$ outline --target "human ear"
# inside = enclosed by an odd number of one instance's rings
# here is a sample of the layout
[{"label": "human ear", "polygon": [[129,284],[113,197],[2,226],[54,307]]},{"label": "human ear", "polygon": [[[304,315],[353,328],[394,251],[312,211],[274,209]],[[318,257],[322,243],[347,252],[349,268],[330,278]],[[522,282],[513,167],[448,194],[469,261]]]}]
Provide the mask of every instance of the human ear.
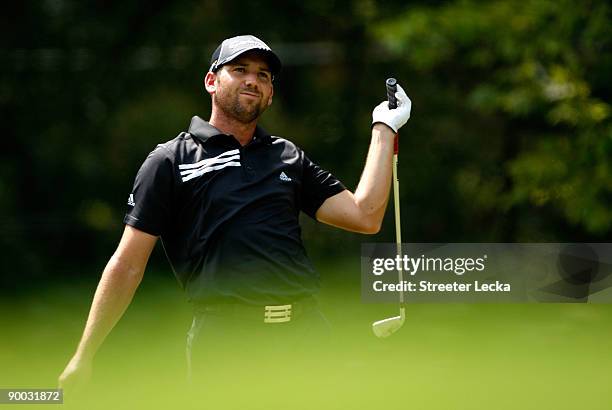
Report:
[{"label": "human ear", "polygon": [[274,91],[272,87],[272,89],[271,93],[268,99],[267,106],[270,106],[272,103]]},{"label": "human ear", "polygon": [[209,71],[206,75],[204,81],[205,88],[208,93],[212,95],[216,92],[216,82],[217,74]]}]

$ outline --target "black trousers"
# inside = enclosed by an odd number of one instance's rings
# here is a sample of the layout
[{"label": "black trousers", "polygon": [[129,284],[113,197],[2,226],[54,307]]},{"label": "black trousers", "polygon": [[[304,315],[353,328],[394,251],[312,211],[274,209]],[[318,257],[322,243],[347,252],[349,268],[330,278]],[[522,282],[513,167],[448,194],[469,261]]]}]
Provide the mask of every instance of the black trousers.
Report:
[{"label": "black trousers", "polygon": [[284,323],[263,323],[263,307],[261,319],[257,320],[251,315],[242,318],[239,314],[227,314],[223,312],[207,312],[200,309],[196,309],[191,327],[187,335],[187,357],[189,380],[196,387],[217,385],[224,386],[239,383],[245,383],[252,386],[260,382],[265,382],[265,377],[282,377],[310,371],[321,364],[331,338],[331,326],[317,306],[313,306]]}]

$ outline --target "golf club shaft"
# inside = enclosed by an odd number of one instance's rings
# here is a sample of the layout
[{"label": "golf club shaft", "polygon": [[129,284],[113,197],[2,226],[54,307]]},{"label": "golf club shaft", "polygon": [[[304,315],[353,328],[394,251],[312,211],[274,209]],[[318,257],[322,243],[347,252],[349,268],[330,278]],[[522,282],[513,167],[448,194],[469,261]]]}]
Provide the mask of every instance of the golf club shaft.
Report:
[{"label": "golf club shaft", "polygon": [[[395,226],[397,254],[401,261],[403,258],[401,232],[401,219],[399,195],[399,181],[397,173],[398,159],[398,154],[394,152],[392,165],[393,167],[392,171],[393,183],[394,209],[395,215]],[[400,307],[403,308],[404,300],[404,292],[400,289]],[[398,269],[399,284],[403,283],[403,271]]]},{"label": "golf club shaft", "polygon": [[[399,195],[399,181],[397,167],[398,169],[399,139],[399,134],[396,134],[394,140],[394,150],[392,166],[393,187],[394,203],[395,218],[396,238],[397,254],[400,258],[400,260],[403,259],[401,232],[401,219]],[[397,82],[395,78],[388,78],[386,81],[386,87],[389,109],[393,109],[397,108],[397,100],[395,96],[397,89]],[[402,289],[399,296],[400,300],[400,314],[403,319],[405,314],[404,301],[404,293]],[[402,270],[398,270],[398,275],[399,283],[403,283],[403,274]]]}]

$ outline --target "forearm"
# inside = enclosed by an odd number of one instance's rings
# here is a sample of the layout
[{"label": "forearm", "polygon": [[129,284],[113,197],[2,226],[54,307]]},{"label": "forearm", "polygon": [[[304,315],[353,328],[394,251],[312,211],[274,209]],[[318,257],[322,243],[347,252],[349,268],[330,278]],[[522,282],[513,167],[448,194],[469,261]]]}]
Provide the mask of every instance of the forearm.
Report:
[{"label": "forearm", "polygon": [[363,217],[367,219],[370,225],[379,226],[382,222],[389,196],[392,174],[392,160],[395,134],[390,128],[383,124],[379,123],[373,126],[372,131],[372,138],[363,172],[357,188],[354,194],[355,202],[361,211]]},{"label": "forearm", "polygon": [[97,287],[83,334],[75,355],[85,359],[91,360],[106,337],[121,317],[129,305],[142,279],[143,271],[133,268],[115,255],[109,261],[104,271]]}]

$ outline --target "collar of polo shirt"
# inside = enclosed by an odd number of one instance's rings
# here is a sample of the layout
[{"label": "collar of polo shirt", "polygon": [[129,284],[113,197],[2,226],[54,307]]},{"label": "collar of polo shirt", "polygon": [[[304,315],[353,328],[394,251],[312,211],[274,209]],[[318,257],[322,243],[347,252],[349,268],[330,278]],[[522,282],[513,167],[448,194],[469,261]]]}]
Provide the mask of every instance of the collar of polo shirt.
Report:
[{"label": "collar of polo shirt", "polygon": [[[219,135],[227,135],[213,126],[208,122],[202,119],[198,116],[194,116],[191,121],[188,131],[191,135],[198,138],[203,142],[205,142],[212,137]],[[255,130],[253,140],[260,140],[268,145],[272,143],[271,135],[258,125]]]}]

